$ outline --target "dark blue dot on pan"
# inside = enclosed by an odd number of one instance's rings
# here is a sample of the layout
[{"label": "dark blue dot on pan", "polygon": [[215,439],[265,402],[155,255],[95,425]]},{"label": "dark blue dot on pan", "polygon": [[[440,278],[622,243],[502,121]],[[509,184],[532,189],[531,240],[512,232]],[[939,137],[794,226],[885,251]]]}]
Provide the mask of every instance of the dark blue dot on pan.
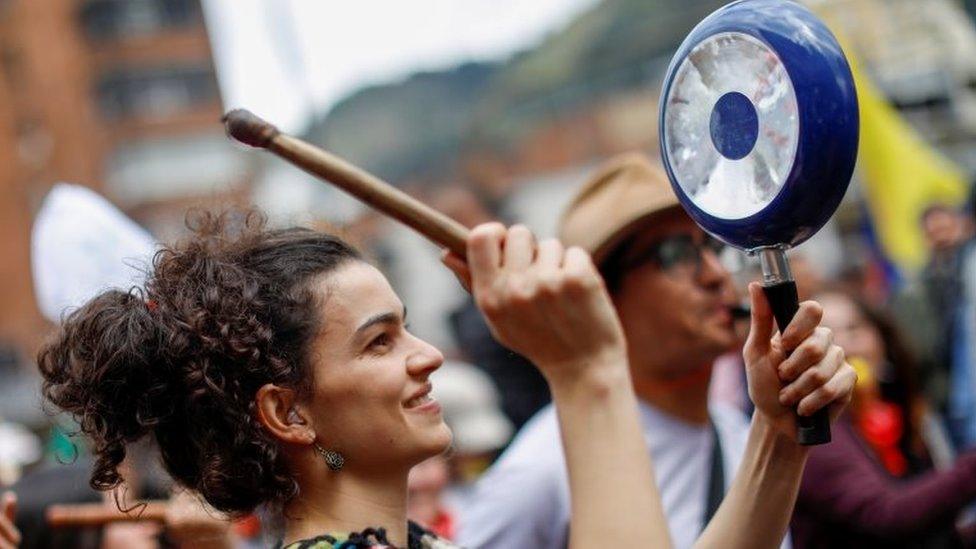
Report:
[{"label": "dark blue dot on pan", "polygon": [[758,114],[750,99],[740,92],[728,92],[717,101],[712,111],[710,121],[710,134],[714,145],[719,152],[723,156],[731,160],[739,160],[748,155],[754,147],[759,134]]}]

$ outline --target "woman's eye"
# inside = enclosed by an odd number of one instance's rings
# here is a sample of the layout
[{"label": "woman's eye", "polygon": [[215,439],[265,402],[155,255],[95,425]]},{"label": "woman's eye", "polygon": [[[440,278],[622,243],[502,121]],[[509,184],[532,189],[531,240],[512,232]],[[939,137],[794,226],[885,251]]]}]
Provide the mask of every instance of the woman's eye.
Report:
[{"label": "woman's eye", "polygon": [[392,339],[388,334],[384,333],[371,340],[367,348],[372,351],[382,351],[392,343]]}]

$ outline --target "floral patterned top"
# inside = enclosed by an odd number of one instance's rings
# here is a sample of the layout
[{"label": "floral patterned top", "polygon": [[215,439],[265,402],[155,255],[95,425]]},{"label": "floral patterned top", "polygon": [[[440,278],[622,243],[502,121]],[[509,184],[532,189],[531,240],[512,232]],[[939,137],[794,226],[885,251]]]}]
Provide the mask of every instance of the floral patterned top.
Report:
[{"label": "floral patterned top", "polygon": [[[279,545],[280,549],[398,549],[387,540],[385,528],[368,528],[360,532],[344,533],[331,532],[313,538],[297,541],[284,546]],[[408,544],[406,549],[460,549],[458,546],[438,537],[417,524],[410,522],[408,526]]]}]

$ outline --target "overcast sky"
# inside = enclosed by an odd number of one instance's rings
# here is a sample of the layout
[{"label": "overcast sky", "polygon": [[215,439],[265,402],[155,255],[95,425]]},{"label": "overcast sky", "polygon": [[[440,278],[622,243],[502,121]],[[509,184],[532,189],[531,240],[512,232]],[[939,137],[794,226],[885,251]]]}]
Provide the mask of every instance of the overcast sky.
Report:
[{"label": "overcast sky", "polygon": [[246,107],[290,132],[300,129],[311,105],[324,110],[351,92],[366,85],[397,80],[419,70],[447,68],[468,60],[502,59],[516,51],[536,43],[586,9],[596,4],[598,0],[204,0],[206,17],[213,41],[220,83],[226,108]]}]

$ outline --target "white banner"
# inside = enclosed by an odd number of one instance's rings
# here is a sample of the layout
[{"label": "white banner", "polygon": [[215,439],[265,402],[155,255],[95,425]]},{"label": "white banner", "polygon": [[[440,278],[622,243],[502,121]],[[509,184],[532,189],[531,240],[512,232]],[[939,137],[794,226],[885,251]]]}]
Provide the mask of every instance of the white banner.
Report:
[{"label": "white banner", "polygon": [[81,305],[102,291],[111,288],[126,289],[143,284],[157,246],[151,235],[130,219],[104,198],[86,187],[61,183],[54,186],[44,201],[34,223],[31,242],[31,258],[35,292],[41,312],[51,321],[59,323],[63,313]]}]

